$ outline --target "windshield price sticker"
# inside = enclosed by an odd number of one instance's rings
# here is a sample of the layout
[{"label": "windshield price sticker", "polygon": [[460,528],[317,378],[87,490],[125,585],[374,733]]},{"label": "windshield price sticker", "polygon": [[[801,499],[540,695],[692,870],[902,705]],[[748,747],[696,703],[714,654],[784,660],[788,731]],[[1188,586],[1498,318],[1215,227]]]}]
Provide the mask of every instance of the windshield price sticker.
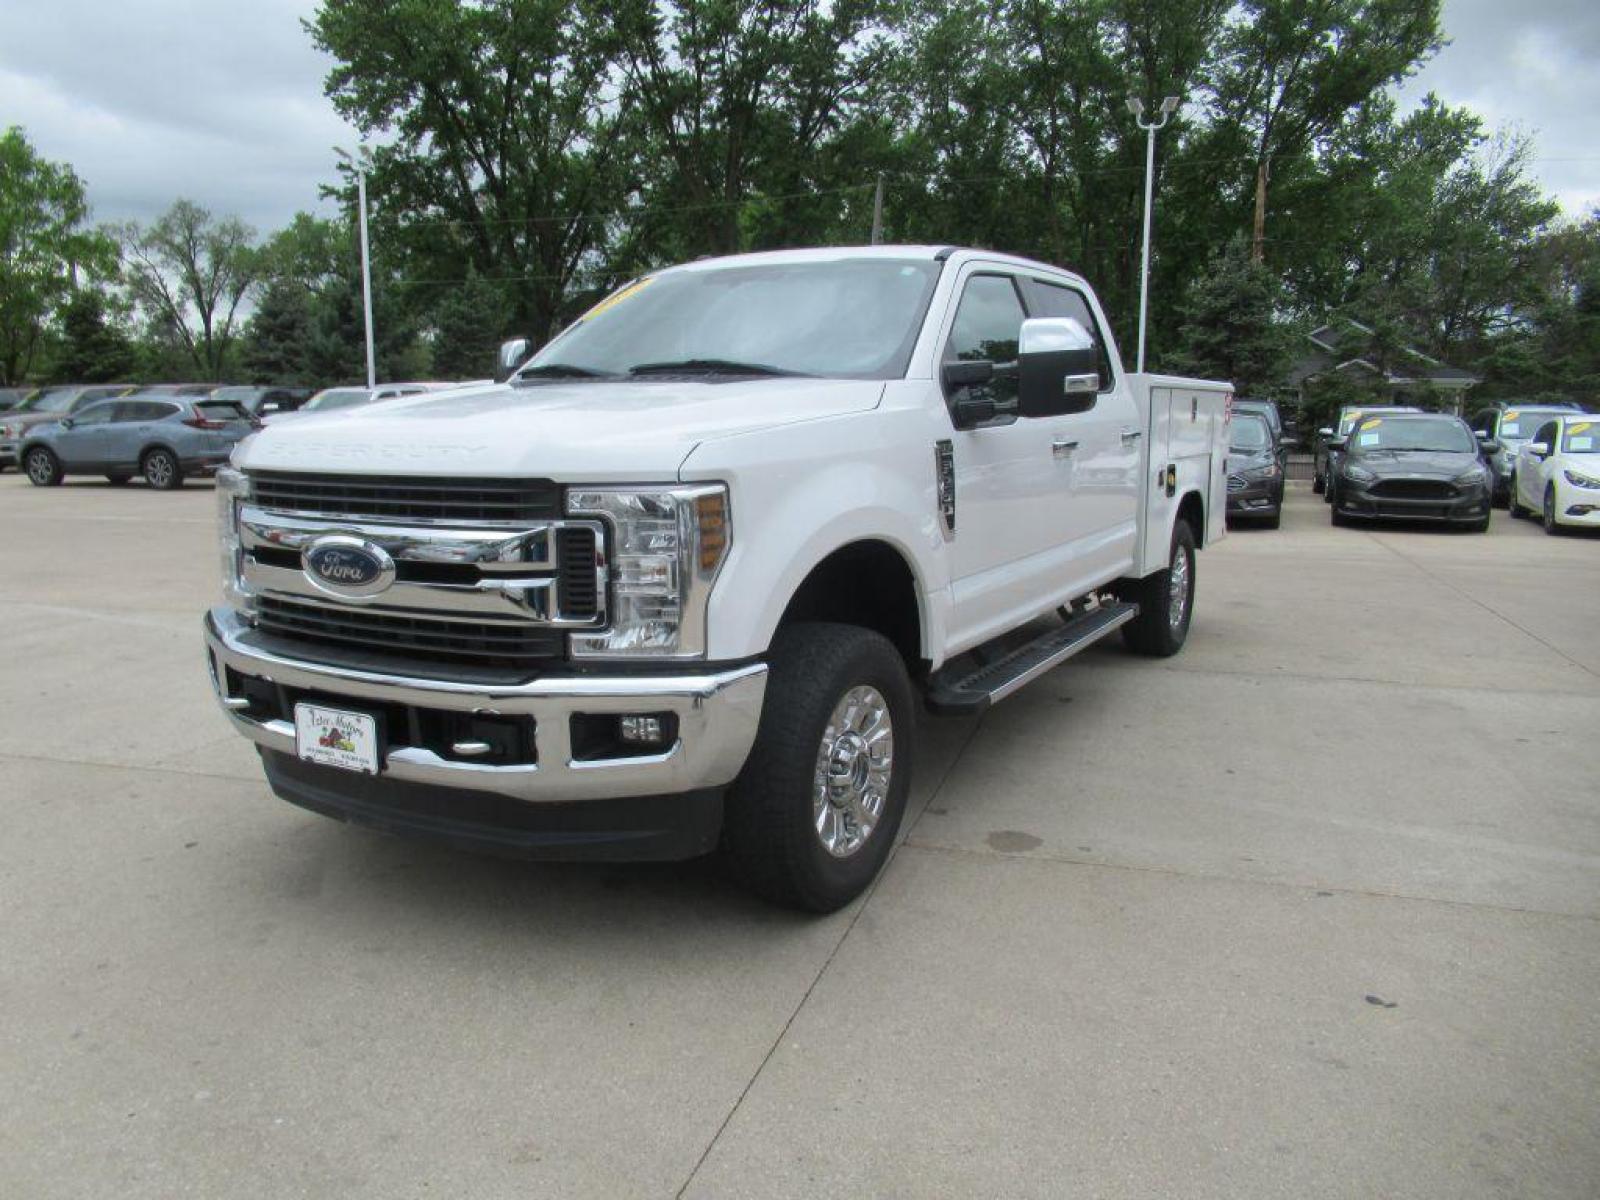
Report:
[{"label": "windshield price sticker", "polygon": [[1369,433],[1363,432],[1358,435],[1358,444],[1364,446],[1374,445],[1378,443],[1380,436],[1376,433]]},{"label": "windshield price sticker", "polygon": [[1594,449],[1594,438],[1590,436],[1583,436],[1569,435],[1568,445],[1571,450],[1577,452],[1587,452]]},{"label": "windshield price sticker", "polygon": [[1576,434],[1581,433],[1591,428],[1593,422],[1586,421],[1570,425],[1567,430],[1571,434]]},{"label": "windshield price sticker", "polygon": [[646,277],[624,288],[601,300],[583,315],[579,320],[588,321],[600,315],[633,296],[653,282],[655,277]]}]

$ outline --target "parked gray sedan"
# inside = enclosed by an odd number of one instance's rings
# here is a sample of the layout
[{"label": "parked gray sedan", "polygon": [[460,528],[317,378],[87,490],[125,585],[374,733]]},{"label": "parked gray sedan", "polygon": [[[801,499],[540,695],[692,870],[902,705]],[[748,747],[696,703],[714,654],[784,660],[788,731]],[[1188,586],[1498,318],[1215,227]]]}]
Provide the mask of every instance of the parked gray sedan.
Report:
[{"label": "parked gray sedan", "polygon": [[186,476],[212,473],[227,462],[234,445],[259,425],[237,402],[143,393],[95,404],[54,424],[33,427],[27,431],[21,446],[21,463],[32,484],[53,487],[68,474],[102,474],[114,484],[126,483],[137,472],[154,488],[167,489],[179,487]]}]

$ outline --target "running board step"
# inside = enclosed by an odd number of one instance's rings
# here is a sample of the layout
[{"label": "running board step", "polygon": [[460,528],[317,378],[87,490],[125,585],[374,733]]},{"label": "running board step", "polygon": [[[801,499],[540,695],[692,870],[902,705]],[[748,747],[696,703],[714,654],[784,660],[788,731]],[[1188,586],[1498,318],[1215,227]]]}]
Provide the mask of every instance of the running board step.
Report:
[{"label": "running board step", "polygon": [[1133,603],[1111,603],[1079,615],[988,664],[956,679],[935,679],[926,696],[928,710],[941,715],[970,715],[979,713],[1135,618],[1139,610]]}]

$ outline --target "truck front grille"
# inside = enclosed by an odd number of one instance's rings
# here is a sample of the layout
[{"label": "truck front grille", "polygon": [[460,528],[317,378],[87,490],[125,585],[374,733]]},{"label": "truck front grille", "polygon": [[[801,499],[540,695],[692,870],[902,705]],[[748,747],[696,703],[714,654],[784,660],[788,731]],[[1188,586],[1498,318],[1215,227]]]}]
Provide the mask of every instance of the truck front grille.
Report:
[{"label": "truck front grille", "polygon": [[561,515],[561,489],[550,480],[476,480],[271,472],[251,472],[252,502],[268,510],[332,516],[347,520],[420,521],[450,522],[463,525],[549,521]]},{"label": "truck front grille", "polygon": [[347,606],[298,601],[275,595],[261,595],[256,600],[256,624],[264,631],[296,640],[388,651],[431,662],[499,666],[527,665],[563,657],[563,634],[558,630],[525,622],[439,619]]}]

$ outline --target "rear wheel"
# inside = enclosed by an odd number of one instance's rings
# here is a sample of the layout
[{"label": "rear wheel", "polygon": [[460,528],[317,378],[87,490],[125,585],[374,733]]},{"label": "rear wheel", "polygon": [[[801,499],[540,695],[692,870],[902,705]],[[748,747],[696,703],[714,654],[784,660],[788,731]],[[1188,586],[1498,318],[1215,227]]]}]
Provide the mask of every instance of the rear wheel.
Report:
[{"label": "rear wheel", "polygon": [[1528,516],[1530,512],[1519,501],[1519,485],[1514,473],[1510,479],[1508,499],[1508,515],[1514,518],[1522,518]]},{"label": "rear wheel", "polygon": [[1121,627],[1124,644],[1137,653],[1159,657],[1172,656],[1183,647],[1191,621],[1195,586],[1195,535],[1187,521],[1180,520],[1174,528],[1168,567],[1142,579],[1123,591],[1123,598],[1139,604],[1139,616]]},{"label": "rear wheel", "polygon": [[169,450],[158,448],[147,452],[141,461],[141,472],[146,481],[151,487],[162,490],[171,490],[182,486],[183,478],[180,465],[175,455]]},{"label": "rear wheel", "polygon": [[741,773],[728,792],[722,847],[733,872],[751,889],[776,903],[818,912],[832,912],[856,897],[871,883],[889,854],[906,805],[912,764],[913,695],[904,663],[895,647],[881,634],[855,626],[827,623],[798,623],[779,630],[769,657],[770,673],[756,741]]},{"label": "rear wheel", "polygon": [[30,449],[24,457],[24,468],[31,483],[37,486],[55,486],[60,484],[64,474],[60,460],[53,452],[42,446],[37,446]]}]

